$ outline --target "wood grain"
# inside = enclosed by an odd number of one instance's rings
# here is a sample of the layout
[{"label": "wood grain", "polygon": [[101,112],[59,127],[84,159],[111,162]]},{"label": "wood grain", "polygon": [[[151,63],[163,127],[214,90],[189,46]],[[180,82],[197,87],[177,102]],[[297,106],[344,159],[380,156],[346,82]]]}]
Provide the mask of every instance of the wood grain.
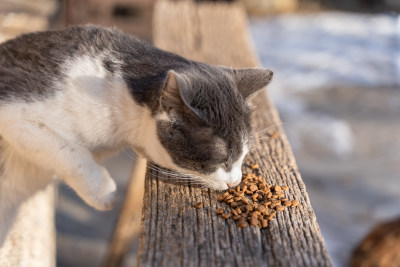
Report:
[{"label": "wood grain", "polygon": [[0,267],[54,267],[56,262],[55,253],[55,234],[56,234],[54,222],[55,198],[56,190],[54,185],[50,185],[44,190],[40,191],[26,201],[20,208],[16,219],[11,230],[8,235],[6,240],[0,251]]},{"label": "wood grain", "polygon": [[127,251],[128,251],[133,238],[139,234],[140,222],[144,189],[144,184],[146,172],[147,161],[145,158],[138,156],[131,176],[131,181],[127,189],[126,195],[116,224],[112,236],[103,265],[105,267],[109,267],[120,266]]},{"label": "wood grain", "polygon": [[[285,134],[279,125],[280,120],[277,112],[269,100],[265,91],[253,98],[256,110],[252,119],[256,132],[270,126],[258,136],[263,139],[256,140],[256,149],[249,154],[247,159],[258,163],[269,184],[288,185],[290,198],[299,200],[300,206],[296,208],[290,208],[278,213],[277,218],[270,222],[270,226],[263,230],[253,227],[239,229],[232,220],[225,220],[215,215],[215,210],[225,205],[216,200],[218,193],[212,190],[199,188],[194,185],[181,185],[169,182],[169,178],[149,168],[145,184],[138,262],[140,266],[332,266],[303,182]],[[196,4],[190,1],[160,1],[156,4],[154,16],[154,40],[157,47],[177,53],[189,58],[217,65],[236,67],[253,67],[260,64],[255,54],[247,30],[247,18],[240,4],[206,3]],[[201,201],[205,206],[201,209],[195,209],[192,205]],[[277,137],[271,138],[272,133],[277,133]]]}]

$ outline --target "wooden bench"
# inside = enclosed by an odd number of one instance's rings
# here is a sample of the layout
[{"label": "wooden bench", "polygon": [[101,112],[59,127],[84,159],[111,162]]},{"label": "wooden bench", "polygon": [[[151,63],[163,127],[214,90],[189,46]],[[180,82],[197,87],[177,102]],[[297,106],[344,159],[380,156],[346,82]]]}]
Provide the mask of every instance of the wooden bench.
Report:
[{"label": "wooden bench", "polygon": [[[138,257],[138,266],[332,266],[316,218],[285,133],[279,125],[280,120],[277,112],[264,91],[252,100],[257,107],[253,117],[255,132],[271,127],[259,134],[255,149],[246,158],[259,164],[268,184],[289,185],[289,196],[300,201],[300,206],[279,213],[266,230],[253,227],[241,229],[231,220],[224,220],[215,215],[215,210],[223,205],[217,201],[218,192],[187,185],[171,184],[161,173],[147,168],[141,223]],[[246,15],[241,5],[236,3],[195,3],[191,1],[171,1],[161,0],[156,3],[153,20],[153,34],[155,46],[177,53],[188,58],[213,64],[234,67],[255,67],[261,65],[253,49],[247,29],[248,24]],[[137,206],[131,210],[126,202],[115,232],[105,266],[118,266],[129,245],[130,239],[135,233],[137,221]],[[140,176],[145,174],[142,160],[141,165],[142,170],[137,173],[136,181],[140,186]],[[198,202],[204,203],[204,208],[196,209],[192,206]],[[137,188],[129,191],[137,192]],[[135,182],[130,186],[135,188]]]}]

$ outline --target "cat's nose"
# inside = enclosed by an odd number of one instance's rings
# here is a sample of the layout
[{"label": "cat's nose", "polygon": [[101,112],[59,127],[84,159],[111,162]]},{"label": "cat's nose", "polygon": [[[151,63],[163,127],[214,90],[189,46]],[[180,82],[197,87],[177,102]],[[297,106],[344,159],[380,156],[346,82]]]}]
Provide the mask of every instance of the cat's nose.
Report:
[{"label": "cat's nose", "polygon": [[241,183],[242,177],[242,173],[240,169],[234,169],[236,170],[232,170],[231,175],[230,173],[231,178],[229,182],[227,184],[228,187],[232,187],[236,186]]},{"label": "cat's nose", "polygon": [[241,181],[239,180],[240,181],[230,182],[232,183],[227,183],[228,188],[238,186],[236,185],[240,184]]},{"label": "cat's nose", "polygon": [[228,188],[233,187],[236,185],[234,184],[227,183]]}]

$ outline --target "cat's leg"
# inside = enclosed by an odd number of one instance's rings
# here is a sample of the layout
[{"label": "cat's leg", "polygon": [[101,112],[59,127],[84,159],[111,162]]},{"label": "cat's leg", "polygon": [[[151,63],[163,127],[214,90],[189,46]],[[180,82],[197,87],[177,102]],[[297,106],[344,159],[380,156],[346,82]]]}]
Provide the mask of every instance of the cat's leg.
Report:
[{"label": "cat's leg", "polygon": [[45,126],[38,124],[19,122],[8,126],[4,129],[2,129],[1,134],[6,142],[8,142],[18,153],[38,166],[45,169],[53,171],[57,175],[76,191],[78,195],[90,205],[99,210],[106,210],[110,209],[115,205],[116,199],[116,186],[114,181],[105,168],[97,164],[90,151],[86,148],[80,145],[69,142]]}]

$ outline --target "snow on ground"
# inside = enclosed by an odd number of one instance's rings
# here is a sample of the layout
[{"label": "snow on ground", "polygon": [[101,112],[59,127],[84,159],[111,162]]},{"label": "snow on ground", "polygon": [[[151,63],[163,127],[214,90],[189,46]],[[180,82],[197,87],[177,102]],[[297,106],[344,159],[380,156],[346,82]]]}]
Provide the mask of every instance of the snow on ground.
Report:
[{"label": "snow on ground", "polygon": [[304,179],[329,251],[335,266],[346,266],[352,249],[376,223],[400,215],[400,142],[398,136],[400,129],[400,20],[397,16],[386,14],[372,15],[332,12],[313,14],[293,14],[252,20],[250,28],[254,39],[254,44],[260,56],[263,65],[275,71],[274,81],[269,88],[269,94],[279,111]]}]

